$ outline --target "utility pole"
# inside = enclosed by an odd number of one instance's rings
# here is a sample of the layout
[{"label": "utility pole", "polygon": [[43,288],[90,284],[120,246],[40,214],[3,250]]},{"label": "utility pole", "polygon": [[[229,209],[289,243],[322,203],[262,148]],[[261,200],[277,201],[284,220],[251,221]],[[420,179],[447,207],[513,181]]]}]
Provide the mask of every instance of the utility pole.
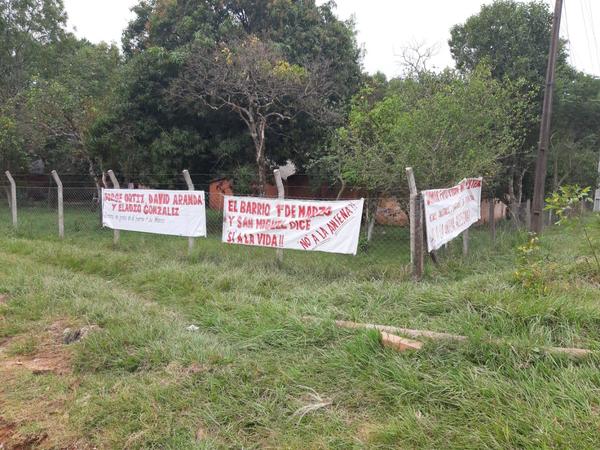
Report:
[{"label": "utility pole", "polygon": [[538,151],[537,155],[535,177],[533,204],[533,213],[530,232],[541,233],[543,226],[543,214],[545,191],[544,193],[547,167],[547,154],[549,146],[551,122],[553,98],[555,79],[555,69],[558,50],[560,26],[563,3],[563,0],[556,0],[553,19],[552,32],[549,56],[546,77],[546,85],[544,95],[543,107]]}]

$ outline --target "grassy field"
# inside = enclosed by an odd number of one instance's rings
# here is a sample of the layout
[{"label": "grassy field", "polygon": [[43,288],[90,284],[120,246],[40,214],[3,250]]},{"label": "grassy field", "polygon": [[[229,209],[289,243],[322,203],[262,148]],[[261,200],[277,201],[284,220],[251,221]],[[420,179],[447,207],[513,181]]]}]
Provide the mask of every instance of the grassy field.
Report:
[{"label": "grassy field", "polygon": [[[397,251],[370,250],[355,257],[288,252],[281,268],[275,263],[273,251],[226,246],[216,238],[198,240],[194,254],[188,257],[186,240],[125,232],[118,248],[113,248],[111,232],[92,229],[88,219],[70,214],[67,221],[67,239],[61,243],[54,235],[53,216],[24,210],[20,232],[11,231],[5,209],[0,217],[0,442],[54,448],[499,448],[600,448],[600,360],[595,354],[582,360],[544,354],[540,349],[548,345],[600,349],[600,303],[598,277],[580,256],[586,251],[581,236],[554,228],[543,236],[535,280],[543,280],[532,288],[516,281],[517,248],[528,236],[501,228],[496,246],[492,246],[486,230],[472,231],[472,253],[462,259],[458,242],[441,255],[440,267],[427,266],[427,277],[420,285],[408,281],[406,240],[399,234]],[[382,347],[375,332],[337,329],[332,319],[353,320],[469,335],[469,343],[427,342],[421,351],[400,353]],[[92,327],[86,338],[68,345],[62,342],[64,328]],[[325,320],[306,323],[304,316],[315,316]],[[490,344],[490,338],[502,340],[505,344]],[[192,324],[200,328],[196,332],[185,329]]]}]

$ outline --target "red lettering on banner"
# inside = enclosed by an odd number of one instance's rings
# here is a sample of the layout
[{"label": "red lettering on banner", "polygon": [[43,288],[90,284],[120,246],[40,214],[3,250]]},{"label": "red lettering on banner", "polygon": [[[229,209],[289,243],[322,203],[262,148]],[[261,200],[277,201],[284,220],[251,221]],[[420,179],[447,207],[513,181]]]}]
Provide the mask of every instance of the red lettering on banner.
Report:
[{"label": "red lettering on banner", "polygon": [[172,205],[184,205],[188,206],[189,205],[193,206],[202,205],[203,203],[202,195],[189,193],[187,194],[178,194],[174,195],[173,201]]},{"label": "red lettering on banner", "polygon": [[160,193],[158,194],[149,194],[148,197],[148,203],[152,204],[165,205],[169,204],[170,202],[170,194]]},{"label": "red lettering on banner", "polygon": [[258,201],[244,200],[240,200],[240,213],[245,214],[257,215],[262,216],[269,216],[271,211],[271,205],[268,203],[263,203]]},{"label": "red lettering on banner", "polygon": [[104,201],[109,202],[120,202],[122,199],[122,193],[114,193],[104,192],[104,196],[103,197]]},{"label": "red lettering on banner", "polygon": [[171,207],[151,205],[144,205],[143,209],[143,213],[146,215],[170,216],[180,216],[180,208],[176,207]]},{"label": "red lettering on banner", "polygon": [[298,208],[298,217],[303,218],[311,218],[323,216],[330,216],[332,213],[332,208],[329,206],[300,205],[299,205]]},{"label": "red lettering on banner", "polygon": [[307,237],[305,236],[299,240],[299,242],[303,249],[306,250],[310,248],[310,239]]},{"label": "red lettering on banner", "polygon": [[349,207],[345,207],[340,210],[326,225],[328,228],[330,233],[335,234],[339,228],[343,226],[351,215],[352,215],[352,211]]}]

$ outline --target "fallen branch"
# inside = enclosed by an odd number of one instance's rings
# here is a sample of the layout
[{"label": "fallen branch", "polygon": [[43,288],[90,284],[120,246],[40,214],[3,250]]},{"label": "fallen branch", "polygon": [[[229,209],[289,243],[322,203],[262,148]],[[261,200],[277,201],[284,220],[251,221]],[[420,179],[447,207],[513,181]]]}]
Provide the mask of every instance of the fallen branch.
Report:
[{"label": "fallen branch", "polygon": [[[342,328],[353,329],[375,329],[383,333],[399,334],[413,338],[425,338],[438,341],[444,341],[465,342],[469,339],[467,336],[423,330],[411,329],[403,328],[399,327],[347,321],[336,320],[335,325]],[[577,358],[583,358],[593,353],[590,349],[553,347],[542,346],[539,351],[550,354],[562,354]],[[486,342],[498,345],[506,345],[506,342],[498,339],[491,339]],[[305,317],[306,320],[317,321],[322,319],[311,317]]]}]

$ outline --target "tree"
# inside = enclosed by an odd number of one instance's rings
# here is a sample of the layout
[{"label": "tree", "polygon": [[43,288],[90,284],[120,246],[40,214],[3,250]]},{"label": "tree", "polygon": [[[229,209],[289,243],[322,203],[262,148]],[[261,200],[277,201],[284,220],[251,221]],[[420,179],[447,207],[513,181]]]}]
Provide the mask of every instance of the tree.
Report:
[{"label": "tree", "polygon": [[[479,13],[467,19],[464,24],[456,25],[451,29],[450,48],[458,69],[463,73],[469,73],[481,63],[489,65],[493,78],[511,85],[510,89],[520,98],[528,98],[528,103],[521,104],[519,128],[528,130],[520,148],[515,148],[504,161],[504,177],[507,181],[501,189],[507,193],[513,214],[522,198],[526,178],[533,162],[539,134],[539,119],[551,32],[552,14],[547,4],[538,0],[525,3],[518,2],[514,0],[498,0],[489,5],[483,5]],[[559,73],[565,73],[567,55],[564,44],[560,45],[557,65]]]},{"label": "tree", "polygon": [[[358,90],[361,80],[360,51],[356,43],[352,24],[340,21],[332,13],[333,4],[328,3],[317,6],[313,0],[149,0],[140,2],[134,9],[136,15],[123,34],[123,47],[126,61],[110,109],[96,124],[92,136],[94,150],[98,156],[126,175],[148,183],[164,182],[182,169],[205,174],[205,182],[212,176],[248,173],[248,169],[255,166],[254,145],[247,135],[247,126],[238,115],[225,109],[214,110],[202,103],[180,105],[170,101],[169,87],[179,76],[190,56],[200,48],[215,48],[224,42],[241,42],[254,35],[264,42],[271,42],[290,65],[308,68],[315,61],[329,61],[329,73],[337,94],[328,100],[338,102],[337,107],[347,111],[350,98]],[[308,153],[324,141],[329,131],[327,124],[317,123],[306,115],[296,115],[293,120],[279,121],[265,131],[270,158],[278,162],[292,159],[300,165],[308,159]],[[125,168],[123,160],[132,161]]]},{"label": "tree", "polygon": [[3,0],[0,4],[0,76],[0,105],[4,104],[26,86],[30,76],[48,73],[54,68],[53,60],[55,55],[51,49],[52,45],[61,42],[65,36],[64,28],[66,21],[62,0]]},{"label": "tree", "polygon": [[[552,14],[547,4],[540,1],[534,1],[523,3],[512,0],[498,0],[489,5],[483,5],[479,13],[468,18],[466,23],[452,27],[449,45],[457,67],[462,73],[474,70],[484,60],[490,67],[492,76],[500,81],[506,78],[514,81],[521,79],[527,80],[529,87],[542,85],[545,77],[552,22]],[[559,53],[559,65],[566,65],[566,52],[563,44]]]},{"label": "tree", "polygon": [[553,129],[551,137],[547,182],[549,191],[557,191],[562,184],[580,184],[586,186],[595,185],[596,183],[600,143],[600,131],[597,126],[600,122],[600,79],[570,69],[568,74],[562,73],[557,84]]},{"label": "tree", "polygon": [[14,119],[8,116],[0,115],[0,168],[14,172],[21,171],[26,165],[27,160],[25,152],[23,150],[23,144],[20,136],[18,132],[17,125]]},{"label": "tree", "polygon": [[266,131],[280,121],[289,121],[302,114],[318,118],[322,121],[333,121],[336,115],[329,105],[335,94],[325,65],[321,63],[313,63],[309,68],[289,63],[273,43],[263,41],[253,36],[247,39],[212,49],[198,48],[192,51],[178,79],[171,88],[171,94],[177,102],[193,102],[201,101],[211,109],[218,110],[225,108],[237,114],[246,126],[254,144],[255,160],[258,168],[259,188],[262,195],[267,182],[268,159],[265,145]]},{"label": "tree", "polygon": [[381,195],[395,195],[405,199],[409,196],[404,173],[405,166],[413,166],[419,187],[424,189],[441,188],[455,183],[462,178],[481,175],[492,181],[501,168],[502,162],[521,142],[523,130],[514,126],[516,105],[514,93],[492,77],[484,65],[464,76],[449,70],[440,74],[422,74],[419,79],[408,79],[391,82],[384,98],[374,103],[371,101],[373,90],[368,88],[355,97],[348,125],[338,130],[336,142],[338,160],[329,161],[348,184],[367,189],[373,197]]},{"label": "tree", "polygon": [[78,41],[73,46],[76,50],[62,58],[59,75],[51,79],[33,78],[30,86],[21,95],[25,107],[20,116],[24,142],[29,149],[33,159],[41,159],[46,163],[63,170],[78,169],[83,163],[91,175],[96,173],[93,157],[87,144],[91,127],[105,107],[111,92],[120,62],[120,56],[117,48],[106,44],[94,45],[84,41]]}]

